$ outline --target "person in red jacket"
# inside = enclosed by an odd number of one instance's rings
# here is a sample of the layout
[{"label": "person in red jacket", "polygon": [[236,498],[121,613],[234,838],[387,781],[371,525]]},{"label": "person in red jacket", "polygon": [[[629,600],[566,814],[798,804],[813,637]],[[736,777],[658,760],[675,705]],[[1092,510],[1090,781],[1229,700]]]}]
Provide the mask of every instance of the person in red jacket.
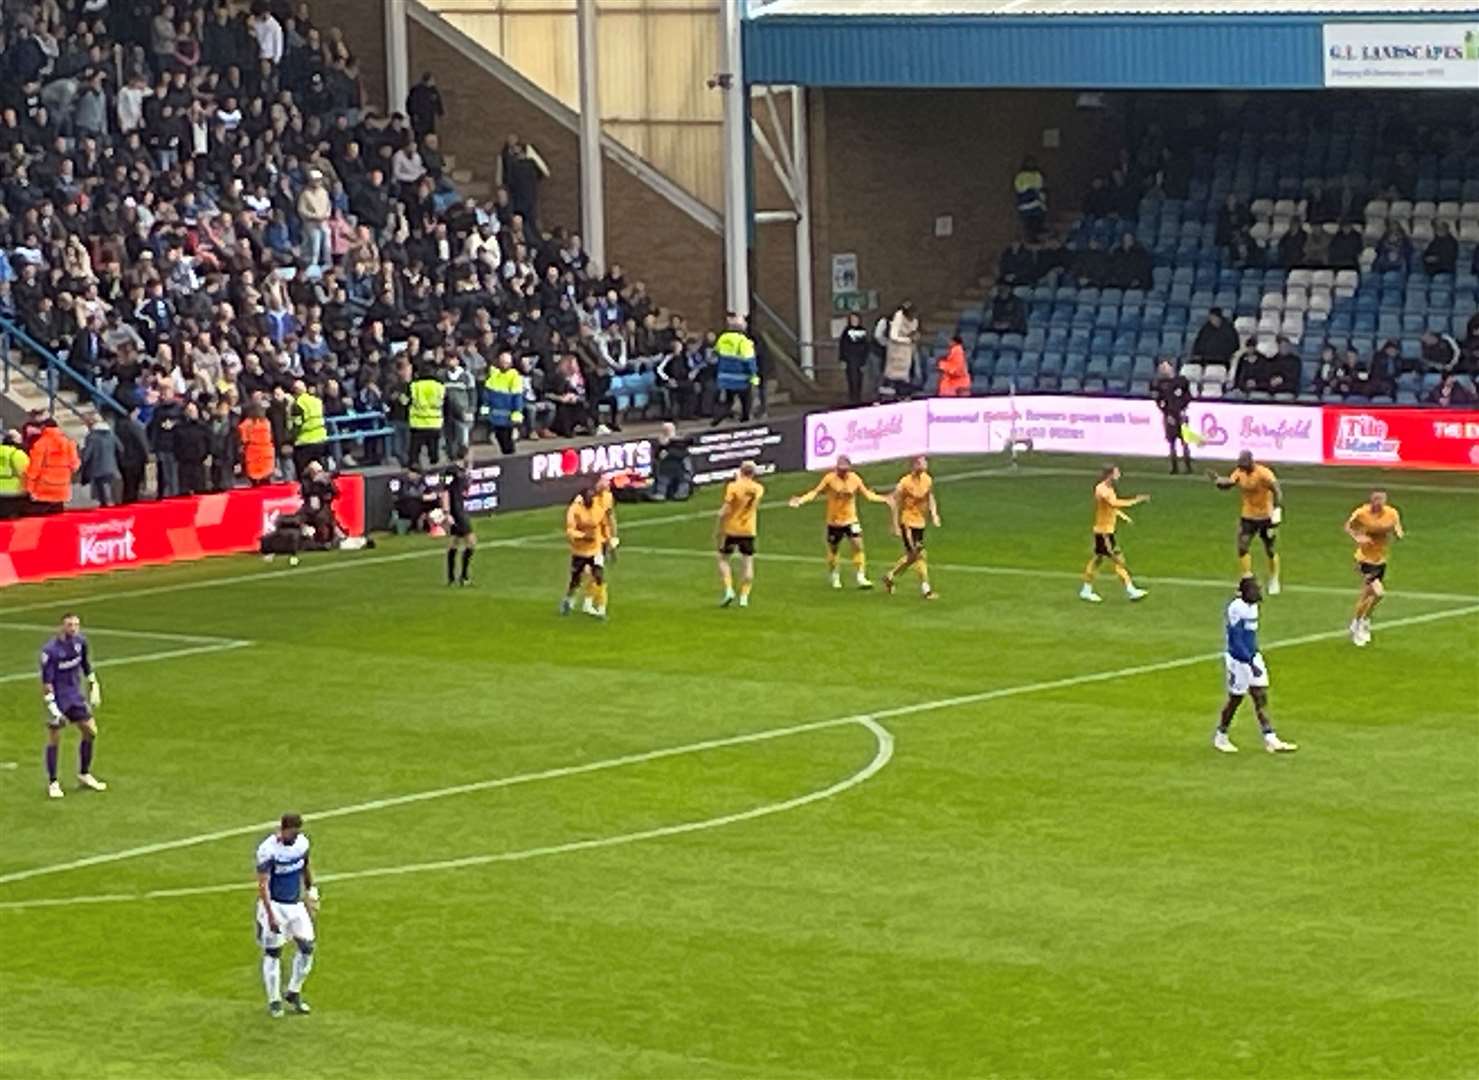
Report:
[{"label": "person in red jacket", "polygon": [[941,397],[969,396],[971,389],[971,378],[969,372],[962,338],[958,334],[953,337],[947,354],[936,362],[940,375],[937,394]]},{"label": "person in red jacket", "polygon": [[27,489],[32,501],[32,513],[47,514],[61,512],[71,497],[73,477],[80,467],[80,459],[76,445],[57,425],[55,419],[47,419],[29,452],[29,462],[26,475]]}]

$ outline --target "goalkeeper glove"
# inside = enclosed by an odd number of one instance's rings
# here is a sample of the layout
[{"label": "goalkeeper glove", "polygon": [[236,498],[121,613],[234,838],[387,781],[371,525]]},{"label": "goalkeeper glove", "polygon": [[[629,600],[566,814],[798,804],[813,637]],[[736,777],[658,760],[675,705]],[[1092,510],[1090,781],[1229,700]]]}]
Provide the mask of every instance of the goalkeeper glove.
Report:
[{"label": "goalkeeper glove", "polygon": [[89,700],[91,707],[96,708],[100,707],[102,699],[99,681],[95,673],[89,676],[90,685],[89,696]]},{"label": "goalkeeper glove", "polygon": [[63,714],[56,703],[54,694],[46,693],[44,700],[51,718],[56,721],[60,721],[64,719]]}]

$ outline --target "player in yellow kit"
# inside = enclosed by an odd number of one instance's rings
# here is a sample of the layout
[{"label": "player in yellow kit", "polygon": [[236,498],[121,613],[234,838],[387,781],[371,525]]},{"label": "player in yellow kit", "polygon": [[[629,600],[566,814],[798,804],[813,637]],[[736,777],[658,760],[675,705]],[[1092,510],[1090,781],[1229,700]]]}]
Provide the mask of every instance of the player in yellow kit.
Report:
[{"label": "player in yellow kit", "polygon": [[886,592],[893,593],[897,575],[912,565],[920,577],[921,593],[926,600],[938,599],[929,581],[926,547],[926,515],[935,528],[942,527],[926,457],[922,455],[913,459],[911,471],[899,480],[889,498],[893,513],[893,532],[903,540],[905,553],[885,576],[883,582]]},{"label": "player in yellow kit", "polygon": [[715,536],[719,571],[724,590],[721,606],[727,607],[736,600],[730,557],[737,552],[741,557],[741,579],[737,596],[739,607],[747,607],[754,576],[754,558],[758,519],[758,507],[765,488],[755,480],[757,468],[753,460],[741,463],[737,477],[725,486],[722,504],[716,520]]},{"label": "player in yellow kit", "polygon": [[1116,574],[1124,585],[1128,599],[1135,601],[1147,596],[1147,592],[1135,586],[1116,538],[1116,524],[1120,519],[1128,523],[1133,521],[1123,510],[1149,501],[1150,495],[1137,495],[1125,500],[1119,497],[1114,486],[1121,474],[1117,466],[1106,465],[1094,490],[1093,554],[1084,571],[1080,598],[1091,603],[1103,602],[1092,585],[1096,574],[1105,558],[1110,560]]},{"label": "player in yellow kit", "polygon": [[588,484],[572,502],[567,510],[565,530],[571,553],[569,583],[560,608],[561,615],[568,615],[573,608],[576,595],[580,591],[583,579],[589,578],[584,609],[587,613],[603,620],[606,616],[607,593],[604,572],[604,557],[602,551],[602,528],[605,514],[597,499],[594,484]]},{"label": "player in yellow kit", "polygon": [[1276,475],[1266,466],[1256,463],[1251,452],[1243,451],[1238,457],[1236,467],[1225,478],[1209,470],[1207,474],[1219,490],[1238,489],[1241,499],[1240,521],[1237,542],[1237,552],[1241,577],[1253,577],[1250,549],[1253,536],[1259,536],[1262,540],[1268,561],[1269,573],[1266,592],[1270,595],[1278,595],[1280,591],[1280,558],[1276,551],[1277,529],[1283,518],[1282,494]]},{"label": "player in yellow kit", "polygon": [[1350,628],[1353,644],[1365,647],[1371,640],[1370,614],[1383,598],[1388,549],[1392,538],[1401,539],[1405,536],[1399,512],[1388,504],[1386,491],[1376,490],[1371,493],[1368,502],[1357,507],[1346,520],[1345,531],[1356,543],[1356,568],[1363,581]]},{"label": "player in yellow kit", "polygon": [[826,495],[826,560],[832,588],[841,590],[842,586],[838,565],[839,548],[844,539],[849,540],[857,587],[861,589],[872,589],[872,583],[867,579],[861,526],[857,510],[857,497],[861,495],[870,502],[887,503],[887,498],[873,492],[856,472],[852,471],[850,459],[844,455],[837,458],[834,468],[826,473],[811,491],[789,499],[789,507],[796,508],[808,504],[821,495]]},{"label": "player in yellow kit", "polygon": [[[604,476],[596,481],[594,501],[595,507],[601,516],[600,533],[603,578],[606,570],[615,559],[616,550],[619,545],[615,507],[615,501],[610,480]],[[585,614],[596,614],[594,599],[588,594],[584,600],[582,609]]]}]

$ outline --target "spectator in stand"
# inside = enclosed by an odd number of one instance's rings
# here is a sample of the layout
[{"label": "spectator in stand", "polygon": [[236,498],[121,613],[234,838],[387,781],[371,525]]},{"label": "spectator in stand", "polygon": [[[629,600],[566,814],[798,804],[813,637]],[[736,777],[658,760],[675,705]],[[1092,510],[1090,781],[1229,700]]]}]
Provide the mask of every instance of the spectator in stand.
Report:
[{"label": "spectator in stand", "polygon": [[1306,248],[1309,241],[1309,231],[1300,217],[1296,216],[1291,219],[1288,229],[1279,239],[1277,246],[1277,252],[1280,265],[1285,269],[1292,269],[1307,265]]},{"label": "spectator in stand", "polygon": [[1348,350],[1346,358],[1336,382],[1336,390],[1344,396],[1360,396],[1368,398],[1390,395],[1393,373],[1401,360],[1399,343],[1389,340],[1381,345],[1369,360],[1363,360],[1354,348]]},{"label": "spectator in stand", "polygon": [[1101,173],[1092,178],[1089,190],[1084,195],[1081,207],[1085,215],[1091,218],[1109,217],[1115,215],[1115,202],[1113,194],[1108,186],[1108,178]]},{"label": "spectator in stand", "polygon": [[552,425],[553,432],[562,437],[569,437],[579,432],[588,434],[594,431],[595,424],[587,401],[586,383],[574,354],[567,354],[561,358],[550,386],[549,397],[556,407]]},{"label": "spectator in stand", "polygon": [[477,379],[465,362],[468,358],[459,350],[453,352],[447,363],[442,376],[446,388],[444,398],[444,423],[443,436],[448,458],[452,461],[461,461],[471,443],[471,431],[477,415],[478,400]]},{"label": "spectator in stand", "polygon": [[504,455],[515,453],[515,432],[523,420],[522,412],[525,393],[523,377],[514,366],[512,353],[506,349],[499,352],[484,384],[484,399],[486,404],[491,441],[495,441]]},{"label": "spectator in stand", "polygon": [[849,314],[838,340],[838,354],[846,376],[849,403],[855,405],[862,403],[864,376],[871,353],[870,335],[857,312]]},{"label": "spectator in stand", "polygon": [[183,409],[176,396],[174,385],[168,381],[159,385],[159,397],[150,414],[149,435],[156,462],[156,499],[163,499],[179,494],[179,478],[175,436],[176,429],[183,419]]},{"label": "spectator in stand", "polygon": [[1239,347],[1236,331],[1227,321],[1221,308],[1215,306],[1210,311],[1207,319],[1195,338],[1191,352],[1192,360],[1203,365],[1212,364],[1227,365]]},{"label": "spectator in stand", "polygon": [[1462,349],[1451,335],[1429,329],[1422,334],[1420,340],[1420,353],[1418,363],[1414,365],[1419,371],[1444,373],[1456,371],[1460,366],[1462,357]]},{"label": "spectator in stand", "polygon": [[93,498],[100,507],[114,506],[119,502],[118,487],[122,472],[121,463],[121,445],[117,436],[96,413],[89,413],[85,419],[87,431],[81,453],[81,482],[90,486]]},{"label": "spectator in stand", "polygon": [[1424,269],[1428,275],[1451,274],[1455,272],[1459,253],[1458,242],[1447,222],[1439,220],[1434,223],[1434,236],[1425,249],[1422,257]]},{"label": "spectator in stand", "polygon": [[179,482],[179,495],[193,495],[208,492],[206,464],[210,454],[210,429],[201,417],[198,405],[192,400],[185,404],[182,417],[175,429],[175,453],[177,461]]},{"label": "spectator in stand", "polygon": [[669,340],[668,351],[659,360],[655,369],[655,383],[663,392],[664,415],[671,420],[684,420],[692,417],[694,387],[691,369],[683,340],[675,336]]},{"label": "spectator in stand", "polygon": [[1342,215],[1340,201],[1337,192],[1327,192],[1322,183],[1314,182],[1308,188],[1305,199],[1306,205],[1305,216],[1310,224],[1317,227],[1340,222]]},{"label": "spectator in stand", "polygon": [[119,458],[121,486],[121,503],[130,504],[139,500],[147,468],[150,450],[148,433],[139,419],[141,410],[136,401],[128,413],[115,419],[116,431],[120,446]]},{"label": "spectator in stand", "polygon": [[1036,256],[1021,240],[1013,240],[1003,251],[998,261],[998,281],[1011,285],[1035,283],[1039,277]]},{"label": "spectator in stand", "polygon": [[10,520],[26,516],[29,511],[29,499],[27,491],[27,474],[29,466],[29,458],[22,446],[22,438],[19,430],[9,429],[0,438],[0,520]]},{"label": "spectator in stand", "polygon": [[1332,342],[1326,340],[1323,345],[1317,362],[1313,391],[1320,396],[1336,392],[1336,387],[1342,381],[1344,360],[1342,354]]},{"label": "spectator in stand", "polygon": [[1382,273],[1407,270],[1411,251],[1411,244],[1401,226],[1392,221],[1388,226],[1376,249],[1376,256],[1372,266],[1373,272]]},{"label": "spectator in stand", "polygon": [[1023,234],[1027,240],[1035,242],[1042,234],[1046,225],[1047,199],[1044,177],[1035,159],[1029,155],[1023,161],[1021,167],[1014,178],[1013,185],[1016,209]]},{"label": "spectator in stand", "polygon": [[282,25],[272,13],[267,0],[255,0],[252,6],[252,30],[256,42],[258,59],[266,64],[258,70],[270,71],[282,62],[284,51],[284,37]]},{"label": "spectator in stand", "polygon": [[1231,360],[1226,385],[1241,392],[1247,392],[1263,388],[1269,372],[1269,359],[1259,349],[1255,338],[1249,337]]},{"label": "spectator in stand", "polygon": [[1263,246],[1253,239],[1250,231],[1245,229],[1235,233],[1229,247],[1229,258],[1232,266],[1236,269],[1263,269],[1267,261],[1267,254]]},{"label": "spectator in stand", "polygon": [[1181,446],[1181,460],[1189,476],[1192,470],[1189,448],[1185,435],[1187,412],[1192,396],[1190,384],[1186,377],[1177,371],[1171,359],[1167,358],[1159,362],[1156,379],[1151,386],[1153,398],[1162,415],[1164,432],[1168,446],[1170,459],[1170,472],[1174,475],[1178,473],[1177,445]]},{"label": "spectator in stand", "polygon": [[1361,254],[1364,248],[1364,241],[1354,222],[1348,220],[1341,223],[1335,236],[1331,238],[1328,255],[1329,267],[1335,270],[1359,270]]},{"label": "spectator in stand", "polygon": [[1085,248],[1072,252],[1070,258],[1069,273],[1081,287],[1087,286],[1098,287],[1106,283],[1109,272],[1109,256],[1096,237],[1091,237]]},{"label": "spectator in stand", "polygon": [[514,134],[509,134],[499,160],[498,185],[507,189],[512,213],[522,217],[527,226],[538,221],[538,189],[542,180],[550,175],[549,168],[535,149]]},{"label": "spectator in stand", "polygon": [[914,314],[912,302],[905,300],[889,320],[887,350],[883,375],[885,383],[892,386],[896,395],[906,396],[912,388],[915,349],[919,333],[919,323]]},{"label": "spectator in stand", "polygon": [[1120,244],[1110,255],[1106,281],[1108,285],[1124,289],[1147,289],[1151,286],[1154,261],[1150,252],[1138,242],[1133,232],[1126,231],[1122,236]]},{"label": "spectator in stand", "polygon": [[75,443],[65,435],[54,419],[49,418],[43,422],[39,435],[28,451],[26,486],[30,501],[29,513],[41,515],[61,512],[71,497],[73,477],[81,463]]},{"label": "spectator in stand", "polygon": [[1004,283],[997,285],[993,296],[987,325],[989,330],[998,333],[1025,334],[1027,327],[1027,315],[1025,306],[1021,299],[1015,296],[1011,288]]},{"label": "spectator in stand", "polygon": [[971,379],[966,359],[963,339],[957,334],[952,337],[951,344],[945,355],[936,362],[939,375],[937,397],[962,397],[969,396],[971,391]]},{"label": "spectator in stand", "polygon": [[316,168],[308,171],[308,182],[297,198],[297,212],[302,225],[304,258],[312,266],[326,267],[332,261],[329,240],[328,222],[333,213],[333,208],[322,171]]},{"label": "spectator in stand", "polygon": [[1298,350],[1289,338],[1281,336],[1277,341],[1277,350],[1274,356],[1268,361],[1264,383],[1260,388],[1276,394],[1295,394],[1299,393],[1302,371],[1302,364]]},{"label": "spectator in stand", "polygon": [[1232,244],[1234,236],[1249,229],[1253,223],[1251,213],[1245,203],[1235,193],[1229,193],[1218,211],[1216,226],[1215,240],[1219,247],[1226,247]]},{"label": "spectator in stand", "polygon": [[427,136],[436,132],[437,122],[445,113],[443,100],[432,72],[428,71],[423,74],[420,81],[408,93],[405,108],[417,140],[423,140]]},{"label": "spectator in stand", "polygon": [[1453,407],[1470,407],[1479,401],[1474,389],[1449,370],[1443,374],[1439,382],[1428,394],[1426,400],[1431,404],[1446,408]]}]

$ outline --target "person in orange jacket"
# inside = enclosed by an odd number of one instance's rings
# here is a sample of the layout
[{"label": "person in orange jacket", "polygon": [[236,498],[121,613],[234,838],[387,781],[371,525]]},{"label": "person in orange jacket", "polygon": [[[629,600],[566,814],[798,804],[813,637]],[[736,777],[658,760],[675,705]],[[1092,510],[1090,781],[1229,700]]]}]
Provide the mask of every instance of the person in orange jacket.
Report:
[{"label": "person in orange jacket", "polygon": [[54,419],[48,418],[43,424],[40,432],[29,452],[29,462],[26,475],[26,486],[32,502],[32,514],[57,513],[64,509],[72,494],[73,475],[79,470],[81,463],[76,445],[57,425]]},{"label": "person in orange jacket", "polygon": [[941,397],[969,396],[971,389],[971,381],[964,349],[963,339],[958,334],[953,337],[948,353],[937,361],[937,366],[940,376],[937,394]]},{"label": "person in orange jacket", "polygon": [[242,460],[242,473],[253,487],[270,482],[276,463],[276,451],[271,424],[260,401],[253,401],[248,405],[245,418],[238,424],[237,431]]}]

